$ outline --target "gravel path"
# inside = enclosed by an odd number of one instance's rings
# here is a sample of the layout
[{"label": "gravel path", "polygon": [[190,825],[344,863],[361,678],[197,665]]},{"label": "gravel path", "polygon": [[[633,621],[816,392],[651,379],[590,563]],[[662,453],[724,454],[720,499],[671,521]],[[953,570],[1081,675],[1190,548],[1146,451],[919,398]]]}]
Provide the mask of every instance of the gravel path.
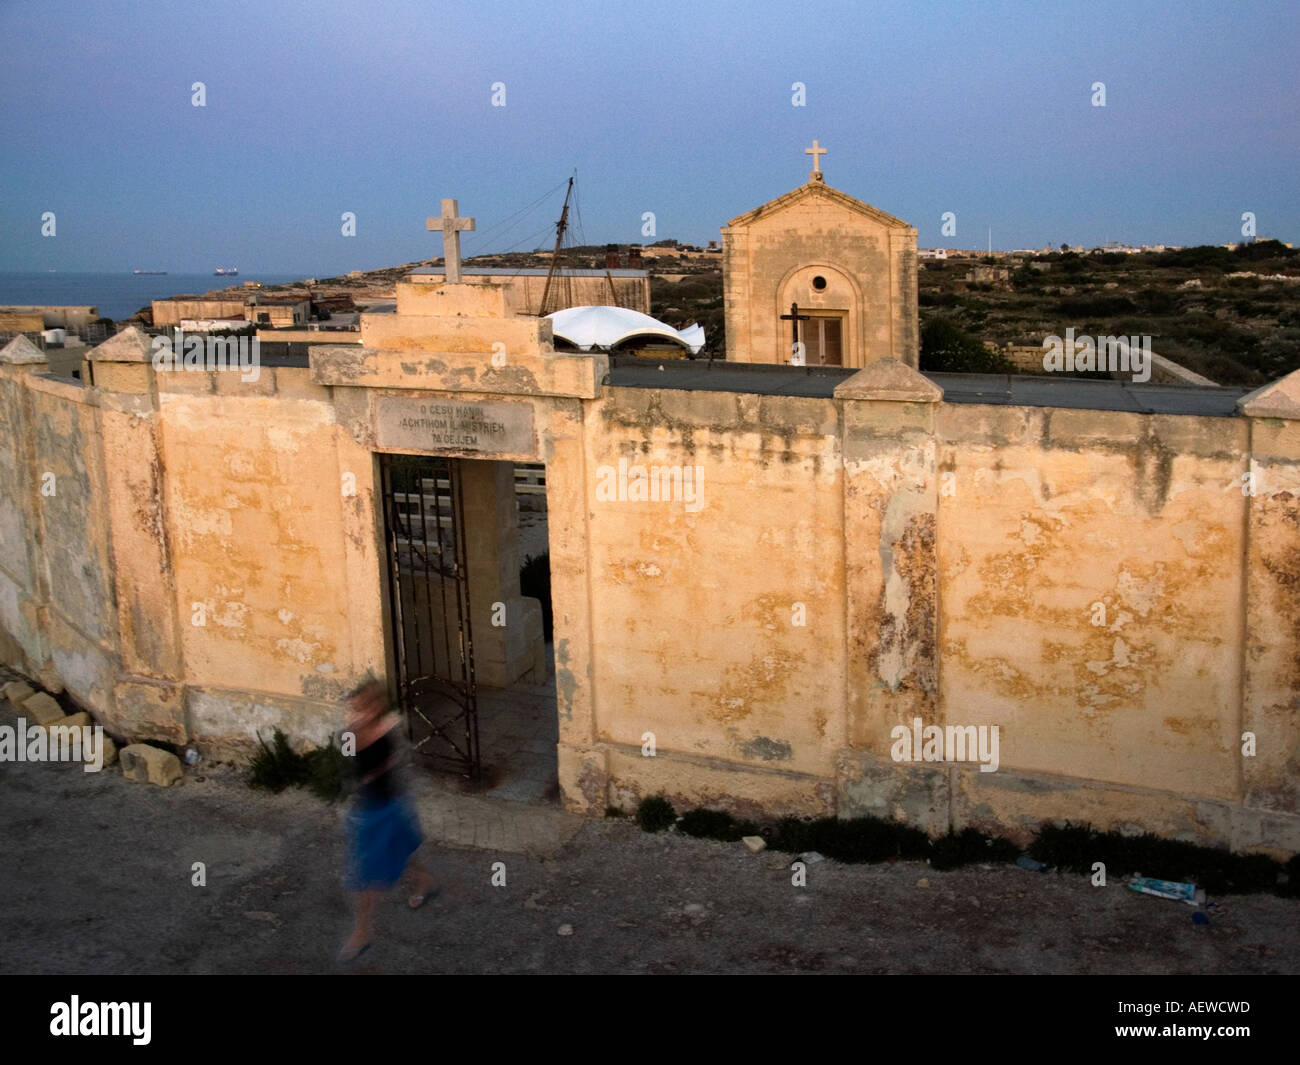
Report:
[{"label": "gravel path", "polygon": [[[1093,889],[1084,878],[997,867],[938,873],[916,862],[853,867],[825,861],[808,866],[806,888],[793,887],[784,856],[749,853],[742,846],[643,833],[632,822],[587,822],[549,858],[449,847],[431,839],[421,852],[443,881],[443,893],[423,910],[410,913],[396,893],[381,908],[379,940],[355,968],[363,972],[487,972],[1274,973],[1300,972],[1300,903],[1267,896],[1232,897],[1209,927],[1193,925],[1189,906],[1136,895],[1117,885]],[[7,973],[327,972],[349,925],[349,901],[340,888],[342,806],[328,806],[303,791],[276,796],[250,791],[233,768],[199,766],[169,790],[128,782],[115,769],[89,775],[75,765],[11,763],[0,766],[0,898],[0,971]],[[192,862],[206,863],[207,886],[191,886]],[[504,863],[505,886],[492,886],[495,862]]]}]

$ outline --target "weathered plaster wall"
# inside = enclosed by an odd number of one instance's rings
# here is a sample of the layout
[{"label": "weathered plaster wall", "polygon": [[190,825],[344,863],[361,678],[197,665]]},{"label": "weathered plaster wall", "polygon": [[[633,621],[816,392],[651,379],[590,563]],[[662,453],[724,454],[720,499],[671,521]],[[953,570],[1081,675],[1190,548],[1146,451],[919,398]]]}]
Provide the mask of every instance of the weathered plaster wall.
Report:
[{"label": "weathered plaster wall", "polygon": [[[29,378],[34,470],[33,480],[37,487],[40,557],[50,665],[57,680],[87,706],[102,713],[111,707],[117,642],[116,603],[109,562],[110,531],[96,397],[77,385],[48,378]],[[40,491],[43,483],[51,486],[49,493]]]},{"label": "weathered plaster wall", "polygon": [[[942,404],[918,386],[837,391],[836,401],[610,388],[586,409],[596,748],[604,750],[608,790],[568,799],[591,810],[663,791],[683,804],[712,803],[738,810],[873,813],[906,819],[936,833],[973,824],[1026,838],[1043,819],[1064,818],[1286,852],[1300,848],[1296,803],[1300,736],[1297,714],[1297,472],[1294,422]],[[995,773],[967,764],[893,761],[891,730],[916,718],[928,724],[998,728],[1000,763]],[[621,458],[651,468],[699,466],[705,473],[701,505],[602,500],[590,481]],[[806,605],[807,628],[789,624],[794,603]],[[1259,753],[1243,754],[1243,730],[1254,732]],[[1260,488],[1243,494],[1242,477],[1254,469]],[[642,753],[644,733],[654,733],[655,757]]]},{"label": "weathered plaster wall", "polygon": [[[1247,464],[1245,420],[1148,416],[1107,412],[948,406],[940,408],[940,470],[953,490],[939,499],[941,595],[941,714],[945,721],[1001,726],[1003,769],[976,782],[964,773],[953,786],[969,791],[956,818],[965,824],[1006,821],[1013,807],[1025,827],[1043,816],[1070,817],[1078,804],[1073,781],[1037,782],[1035,803],[1025,803],[1021,772],[1047,774],[1222,801],[1241,798],[1241,653],[1244,619],[1242,568],[1245,501],[1238,487]],[[1195,831],[1203,817],[1180,813],[1164,830]],[[1142,820],[1120,812],[1126,803],[1113,798],[1114,817]]]},{"label": "weathered plaster wall", "polygon": [[0,508],[0,642],[7,660],[33,673],[45,659],[43,635],[37,612],[40,595],[38,587],[39,560],[36,539],[38,525],[34,463],[27,374],[46,370],[45,356],[30,344],[22,351],[27,363],[0,363],[0,500],[4,501]]},{"label": "weathered plaster wall", "polygon": [[373,521],[372,462],[342,442],[328,390],[310,384],[305,370],[264,370],[257,382],[243,382],[234,374],[163,373],[159,399],[162,447],[185,679],[190,689],[191,732],[196,741],[211,747],[251,750],[258,727],[265,732],[275,723],[321,742],[338,723],[337,700],[375,656],[353,644],[350,612],[380,597],[375,549],[361,547],[359,572],[349,556],[348,539]]},{"label": "weathered plaster wall", "polygon": [[[396,347],[315,348],[310,369],[264,368],[257,382],[229,373],[153,372],[139,337],[97,348],[93,389],[40,376],[26,349],[0,352],[0,483],[19,503],[0,520],[0,649],[7,661],[64,684],[121,733],[197,743],[216,756],[244,756],[276,724],[300,741],[321,742],[338,722],[337,697],[367,670],[386,671],[382,550],[375,512],[376,404],[390,398],[483,400],[529,408],[533,432],[497,460],[546,462],[563,795],[570,807],[596,813],[652,793],[749,812],[879,813],[939,832],[969,824],[1022,835],[1043,819],[1065,817],[1243,846],[1300,850],[1300,590],[1300,376],[1262,391],[1232,419],[946,404],[935,386],[897,362],[882,362],[843,382],[832,400],[608,386],[602,358],[555,355],[536,326],[398,319],[384,330]],[[1000,768],[893,761],[890,730],[919,717],[926,723],[999,727]],[[679,477],[683,490],[660,502],[627,492],[635,465]],[[521,349],[502,367],[485,355],[508,332]],[[40,472],[55,473],[58,495],[39,497]],[[421,347],[420,335],[455,340],[455,351]]]},{"label": "weathered plaster wall", "polygon": [[1240,699],[1243,608],[1241,562],[1245,500],[1238,488],[1246,463],[1246,424],[1237,419],[1148,416],[1110,412],[945,405],[940,411],[940,471],[952,473],[952,494],[940,497],[942,713],[976,723],[1000,723],[1009,742],[1003,764],[1012,768],[1060,772],[1062,744],[1070,751],[1070,776],[1226,798],[1238,793],[1238,719],[1229,709]]},{"label": "weathered plaster wall", "polygon": [[[660,752],[746,767],[830,778],[842,732],[843,564],[840,534],[841,468],[834,403],[824,400],[611,388],[587,408],[586,497],[590,513],[588,562],[592,593],[597,738],[636,756],[647,772],[664,763],[638,757],[645,732],[652,732]],[[600,477],[615,478],[619,464],[678,470],[698,486],[698,501],[678,497],[667,502],[601,497]],[[549,495],[565,490],[548,479]]]},{"label": "weathered plaster wall", "polygon": [[1246,498],[1248,545],[1244,561],[1246,602],[1242,728],[1254,734],[1258,751],[1254,758],[1244,760],[1245,797],[1252,807],[1300,815],[1300,509],[1300,434],[1297,421],[1264,416],[1251,421],[1253,494]]}]

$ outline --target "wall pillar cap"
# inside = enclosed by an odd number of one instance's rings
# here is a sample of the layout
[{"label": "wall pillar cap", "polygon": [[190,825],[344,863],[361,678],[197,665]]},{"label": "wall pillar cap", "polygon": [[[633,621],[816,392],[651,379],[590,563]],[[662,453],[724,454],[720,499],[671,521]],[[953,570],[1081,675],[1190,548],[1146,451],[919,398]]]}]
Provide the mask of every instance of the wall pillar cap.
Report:
[{"label": "wall pillar cap", "polygon": [[130,326],[89,351],[86,355],[87,360],[98,362],[119,362],[123,363],[152,362],[153,350],[151,338],[137,326]]},{"label": "wall pillar cap", "polygon": [[943,401],[943,389],[918,372],[897,359],[886,358],[868,365],[834,388],[834,398],[841,400],[861,400],[936,403]]},{"label": "wall pillar cap", "polygon": [[1264,386],[1240,398],[1236,405],[1238,412],[1248,417],[1273,418],[1300,420],[1300,369],[1274,382]]},{"label": "wall pillar cap", "polygon": [[19,335],[14,338],[0,350],[0,364],[17,365],[31,365],[48,363],[48,357],[24,335]]}]

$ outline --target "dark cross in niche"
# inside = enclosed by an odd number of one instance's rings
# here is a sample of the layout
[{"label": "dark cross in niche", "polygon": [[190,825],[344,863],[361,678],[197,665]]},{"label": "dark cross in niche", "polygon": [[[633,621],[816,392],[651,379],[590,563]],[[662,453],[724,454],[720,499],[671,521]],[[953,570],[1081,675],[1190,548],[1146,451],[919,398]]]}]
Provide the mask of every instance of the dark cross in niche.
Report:
[{"label": "dark cross in niche", "polygon": [[[788,320],[792,322],[793,337],[792,360],[798,358],[799,346],[799,321],[809,321],[811,316],[799,314],[797,303],[791,303],[791,313],[780,316],[781,320]],[[798,361],[802,362],[805,360],[801,359]]]}]

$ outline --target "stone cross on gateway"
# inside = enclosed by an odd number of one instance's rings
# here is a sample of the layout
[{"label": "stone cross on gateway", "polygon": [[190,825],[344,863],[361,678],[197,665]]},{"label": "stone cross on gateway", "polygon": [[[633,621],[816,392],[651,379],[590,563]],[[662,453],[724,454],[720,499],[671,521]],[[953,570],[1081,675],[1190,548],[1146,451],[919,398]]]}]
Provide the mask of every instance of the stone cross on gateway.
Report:
[{"label": "stone cross on gateway", "polygon": [[427,217],[427,231],[439,230],[443,231],[444,247],[445,281],[452,283],[461,282],[460,231],[473,231],[475,227],[475,219],[457,217],[458,207],[456,199],[441,199],[441,218]]}]

